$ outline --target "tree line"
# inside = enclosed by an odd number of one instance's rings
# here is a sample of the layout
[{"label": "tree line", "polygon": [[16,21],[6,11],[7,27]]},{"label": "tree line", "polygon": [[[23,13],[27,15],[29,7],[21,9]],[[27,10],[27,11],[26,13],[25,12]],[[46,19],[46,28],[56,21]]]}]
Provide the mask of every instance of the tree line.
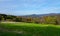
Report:
[{"label": "tree line", "polygon": [[31,23],[35,23],[39,24],[37,23],[46,24],[52,24],[59,25],[60,23],[60,15],[50,16],[44,16],[38,17],[32,18],[34,17],[29,17],[17,16],[12,15],[0,14],[0,21],[7,21],[20,22],[24,22]]}]

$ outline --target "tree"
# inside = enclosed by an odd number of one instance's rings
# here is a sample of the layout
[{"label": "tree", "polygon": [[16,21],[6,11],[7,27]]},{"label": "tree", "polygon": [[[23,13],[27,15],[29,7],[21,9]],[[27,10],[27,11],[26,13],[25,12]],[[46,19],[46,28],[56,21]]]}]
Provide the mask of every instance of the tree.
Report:
[{"label": "tree", "polygon": [[31,21],[32,23],[32,18],[28,17],[30,18],[26,18],[26,22],[30,23]]},{"label": "tree", "polygon": [[60,25],[60,15],[56,17],[58,18],[56,19],[59,25]]},{"label": "tree", "polygon": [[56,19],[55,24],[56,25],[58,25],[58,21]]},{"label": "tree", "polygon": [[2,16],[0,14],[0,23],[1,25]]}]

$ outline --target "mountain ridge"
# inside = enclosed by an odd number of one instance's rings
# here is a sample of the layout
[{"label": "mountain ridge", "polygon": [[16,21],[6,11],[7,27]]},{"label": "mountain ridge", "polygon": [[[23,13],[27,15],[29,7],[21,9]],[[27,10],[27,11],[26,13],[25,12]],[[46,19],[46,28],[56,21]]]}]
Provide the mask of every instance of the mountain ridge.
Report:
[{"label": "mountain ridge", "polygon": [[48,16],[56,16],[60,15],[60,13],[51,13],[47,14],[37,14],[27,15],[22,16],[24,17],[37,17]]}]

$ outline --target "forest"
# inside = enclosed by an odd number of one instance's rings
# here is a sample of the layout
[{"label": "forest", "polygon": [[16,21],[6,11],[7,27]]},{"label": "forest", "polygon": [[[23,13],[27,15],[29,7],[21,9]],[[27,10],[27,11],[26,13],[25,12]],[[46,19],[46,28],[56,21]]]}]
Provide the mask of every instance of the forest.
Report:
[{"label": "forest", "polygon": [[60,14],[55,15],[51,15],[38,17],[26,16],[28,17],[24,16],[18,16],[12,15],[0,14],[0,22],[8,21],[17,22],[22,22],[31,23],[35,23],[39,24],[37,23],[44,24],[50,24],[59,25],[60,23]]}]

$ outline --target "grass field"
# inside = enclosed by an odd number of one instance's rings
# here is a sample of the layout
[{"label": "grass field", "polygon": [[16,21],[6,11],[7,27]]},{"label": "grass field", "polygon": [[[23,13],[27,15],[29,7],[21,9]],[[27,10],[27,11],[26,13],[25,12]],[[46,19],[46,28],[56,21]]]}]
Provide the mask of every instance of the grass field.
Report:
[{"label": "grass field", "polygon": [[51,25],[45,24],[47,25],[41,24],[29,23],[1,23],[0,26],[0,36],[60,36],[60,26],[58,25]]}]

